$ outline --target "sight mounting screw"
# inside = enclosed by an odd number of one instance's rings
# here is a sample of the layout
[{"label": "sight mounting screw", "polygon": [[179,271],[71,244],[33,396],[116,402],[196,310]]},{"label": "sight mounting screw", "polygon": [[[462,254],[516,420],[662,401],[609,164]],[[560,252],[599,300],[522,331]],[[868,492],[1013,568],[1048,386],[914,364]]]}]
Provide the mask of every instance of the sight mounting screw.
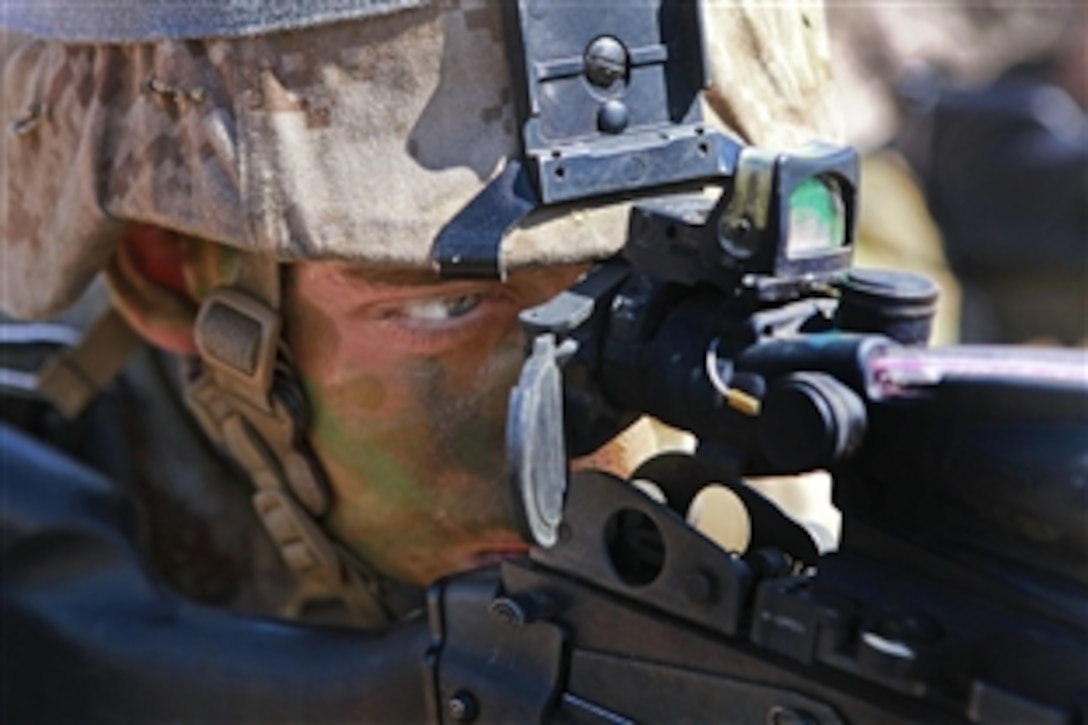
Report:
[{"label": "sight mounting screw", "polygon": [[606,89],[611,87],[616,81],[624,77],[627,73],[629,56],[626,47],[617,39],[611,36],[600,36],[591,42],[585,53],[586,76],[593,85]]}]

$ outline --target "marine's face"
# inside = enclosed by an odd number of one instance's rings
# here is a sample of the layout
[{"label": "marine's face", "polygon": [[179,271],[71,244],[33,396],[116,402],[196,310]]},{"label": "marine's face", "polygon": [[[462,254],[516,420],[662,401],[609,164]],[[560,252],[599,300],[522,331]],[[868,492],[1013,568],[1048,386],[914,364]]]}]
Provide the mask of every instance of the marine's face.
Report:
[{"label": "marine's face", "polygon": [[508,393],[519,372],[523,347],[516,314],[551,297],[573,282],[582,268],[564,267],[515,273],[504,283],[485,281],[440,281],[428,272],[381,270],[336,262],[305,262],[290,267],[286,309],[286,337],[295,355],[313,409],[312,444],[329,475],[337,503],[327,523],[333,534],[382,572],[404,581],[424,585],[443,575],[475,567],[526,547],[513,528],[505,476],[504,431]]}]

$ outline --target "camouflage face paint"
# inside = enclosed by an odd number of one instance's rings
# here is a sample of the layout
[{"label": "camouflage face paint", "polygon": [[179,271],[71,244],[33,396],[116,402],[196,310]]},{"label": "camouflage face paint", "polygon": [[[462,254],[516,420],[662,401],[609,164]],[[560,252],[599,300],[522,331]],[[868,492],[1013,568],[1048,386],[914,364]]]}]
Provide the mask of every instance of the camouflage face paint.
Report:
[{"label": "camouflage face paint", "polygon": [[523,356],[521,345],[508,342],[498,345],[489,357],[486,366],[471,371],[468,379],[459,379],[436,358],[425,361],[419,377],[420,385],[417,395],[420,403],[436,413],[429,418],[432,431],[444,454],[471,473],[493,479],[505,478],[506,469],[502,446],[504,439],[508,392],[516,382]]},{"label": "camouflage face paint", "polygon": [[[404,548],[408,530],[414,548],[437,547],[474,539],[480,531],[510,529],[509,507],[505,497],[505,465],[503,455],[505,376],[490,374],[493,364],[472,372],[467,381],[451,360],[428,356],[406,356],[397,372],[385,379],[391,403],[376,410],[364,409],[355,390],[367,391],[375,384],[368,374],[331,391],[331,399],[344,401],[334,412],[325,403],[316,406],[321,412],[314,434],[332,441],[328,456],[345,479],[366,484],[340,494],[346,505],[338,509],[338,528],[373,561],[380,551]],[[398,518],[405,526],[379,525],[360,511],[384,511],[382,524]],[[365,536],[355,537],[355,531],[365,531]],[[374,564],[391,566],[382,560]]]},{"label": "camouflage face paint", "polygon": [[[526,291],[511,291],[493,282],[481,289],[457,287],[446,296],[444,285],[371,284],[355,275],[337,274],[343,265],[310,262],[295,267],[287,297],[286,334],[298,362],[313,413],[311,444],[330,475],[337,503],[326,522],[337,537],[383,572],[403,580],[424,584],[441,575],[477,565],[481,557],[525,548],[513,528],[507,492],[504,441],[507,398],[523,357],[515,316],[525,304],[545,298],[569,283],[569,274]],[[448,320],[397,316],[417,296],[430,300],[454,300]]]}]

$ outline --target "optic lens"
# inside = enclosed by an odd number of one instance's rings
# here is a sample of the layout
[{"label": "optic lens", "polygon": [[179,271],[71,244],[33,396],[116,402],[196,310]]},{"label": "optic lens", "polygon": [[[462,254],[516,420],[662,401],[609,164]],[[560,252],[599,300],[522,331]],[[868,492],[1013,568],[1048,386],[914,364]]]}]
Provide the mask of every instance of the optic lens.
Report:
[{"label": "optic lens", "polygon": [[803,181],[792,193],[789,200],[789,235],[786,252],[790,259],[818,254],[836,249],[845,244],[846,219],[845,206],[838,181],[828,176],[816,176]]}]

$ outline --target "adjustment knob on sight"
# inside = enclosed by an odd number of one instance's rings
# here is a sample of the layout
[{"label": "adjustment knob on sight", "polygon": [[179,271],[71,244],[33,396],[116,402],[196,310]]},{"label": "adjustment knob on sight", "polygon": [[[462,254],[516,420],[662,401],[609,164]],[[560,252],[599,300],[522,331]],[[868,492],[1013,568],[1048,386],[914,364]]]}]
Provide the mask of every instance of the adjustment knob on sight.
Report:
[{"label": "adjustment knob on sight", "polygon": [[797,473],[825,467],[846,458],[858,447],[865,433],[867,418],[864,402],[854,391],[831,376],[821,373],[794,373],[773,386],[763,398],[759,420],[759,434],[762,451],[769,462],[781,473]]}]

